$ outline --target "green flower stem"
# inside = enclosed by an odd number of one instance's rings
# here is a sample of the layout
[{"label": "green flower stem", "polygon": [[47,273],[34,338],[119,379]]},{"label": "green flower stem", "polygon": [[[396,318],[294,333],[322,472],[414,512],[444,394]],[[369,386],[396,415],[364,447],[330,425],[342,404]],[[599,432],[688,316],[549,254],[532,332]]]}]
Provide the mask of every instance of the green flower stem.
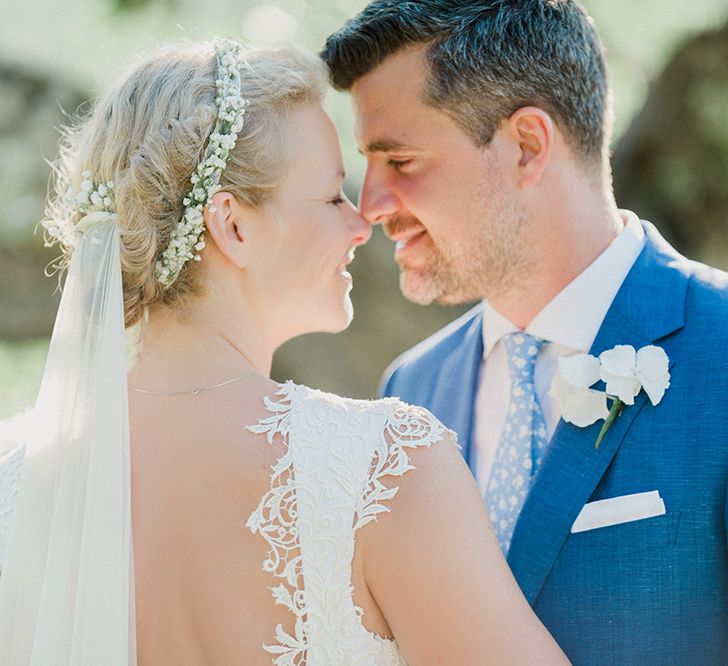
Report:
[{"label": "green flower stem", "polygon": [[602,427],[598,436],[595,446],[598,449],[604,437],[611,426],[621,413],[624,406],[624,403],[618,398],[614,398],[609,414]]}]

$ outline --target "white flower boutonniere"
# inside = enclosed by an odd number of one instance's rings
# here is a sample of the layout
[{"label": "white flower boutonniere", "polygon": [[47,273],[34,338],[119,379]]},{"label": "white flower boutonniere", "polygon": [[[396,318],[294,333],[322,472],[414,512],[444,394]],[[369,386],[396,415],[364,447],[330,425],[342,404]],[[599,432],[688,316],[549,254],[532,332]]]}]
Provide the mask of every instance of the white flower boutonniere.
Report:
[{"label": "white flower boutonniere", "polygon": [[551,385],[550,394],[560,403],[564,420],[580,427],[585,427],[600,419],[606,419],[610,413],[607,405],[607,393],[589,388],[600,379],[600,362],[598,358],[587,354],[578,354],[573,356],[560,358],[557,372]]},{"label": "white flower boutonniere", "polygon": [[[637,394],[644,389],[653,406],[659,404],[670,384],[669,360],[663,348],[652,345],[646,346],[637,351],[630,345],[619,345],[602,353],[598,358],[588,354],[581,354],[560,358],[557,372],[551,386],[550,393],[560,404],[564,420],[580,427],[586,427],[603,418],[604,422],[595,445],[597,449],[605,434],[622,411],[625,405],[632,405]],[[591,388],[600,379],[605,382],[606,390],[602,391]],[[606,407],[608,398],[612,400],[611,408]]]}]

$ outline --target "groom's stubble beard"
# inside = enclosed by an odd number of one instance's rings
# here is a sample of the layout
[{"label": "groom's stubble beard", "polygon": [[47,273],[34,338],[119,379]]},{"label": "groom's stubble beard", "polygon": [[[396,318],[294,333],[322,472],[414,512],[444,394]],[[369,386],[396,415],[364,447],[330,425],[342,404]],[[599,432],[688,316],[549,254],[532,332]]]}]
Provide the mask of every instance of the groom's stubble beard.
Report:
[{"label": "groom's stubble beard", "polygon": [[[409,266],[406,261],[398,261],[400,268],[400,289],[408,300],[421,305],[436,303],[443,305],[455,305],[485,299],[492,301],[502,297],[513,289],[527,272],[529,264],[526,248],[527,215],[515,203],[504,198],[489,199],[486,205],[478,207],[484,214],[470,229],[463,222],[464,229],[458,229],[458,219],[453,220],[451,236],[436,243],[430,235],[427,241],[430,245],[424,266]],[[387,232],[395,233],[413,226],[426,226],[414,218],[404,218],[400,216],[385,224]],[[476,198],[486,204],[485,192],[476,192]]]}]

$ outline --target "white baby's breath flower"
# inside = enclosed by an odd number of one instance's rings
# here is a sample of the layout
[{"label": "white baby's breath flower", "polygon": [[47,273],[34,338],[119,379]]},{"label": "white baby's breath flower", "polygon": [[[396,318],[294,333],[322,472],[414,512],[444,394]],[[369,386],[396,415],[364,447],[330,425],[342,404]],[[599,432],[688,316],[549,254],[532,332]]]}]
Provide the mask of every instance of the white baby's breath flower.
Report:
[{"label": "white baby's breath flower", "polygon": [[[49,219],[41,222],[45,230],[44,245],[51,246],[58,241],[68,248],[75,247],[78,238],[101,221],[117,222],[118,218],[112,197],[113,183],[109,182],[96,184],[89,170],[84,170],[81,175],[82,181],[78,193],[71,188],[64,194],[63,201],[70,211],[67,219],[61,221]],[[73,219],[76,214],[81,214],[80,219],[74,224]]]},{"label": "white baby's breath flower", "polygon": [[209,137],[204,157],[191,177],[193,188],[183,201],[186,208],[179,224],[173,232],[169,243],[155,267],[156,278],[168,288],[178,276],[188,260],[201,261],[200,251],[204,248],[204,224],[203,209],[212,204],[212,195],[220,189],[220,178],[227,164],[226,160],[230,150],[234,148],[237,135],[243,125],[243,114],[247,102],[241,95],[239,46],[230,42],[225,42],[217,46],[218,76],[216,81],[218,113],[216,124]]},{"label": "white baby's breath flower", "polygon": [[[220,178],[227,165],[226,161],[237,140],[238,132],[242,129],[245,108],[249,102],[242,97],[240,75],[241,63],[239,47],[231,42],[223,42],[216,47],[218,66],[218,76],[216,81],[218,113],[216,124],[209,138],[204,157],[191,176],[192,190],[183,198],[184,212],[159,260],[155,264],[155,276],[165,287],[169,287],[176,279],[188,260],[201,261],[200,251],[204,249],[204,209],[212,204],[212,196],[221,189]],[[81,174],[80,190],[76,192],[69,190],[64,197],[65,203],[74,214],[81,213],[81,219],[75,228],[70,218],[64,224],[54,220],[44,221],[46,245],[59,242],[72,247],[75,237],[100,221],[117,219],[113,198],[114,184],[111,180],[97,185],[90,170],[84,170]]]},{"label": "white baby's breath flower", "polygon": [[237,136],[233,134],[221,137],[220,144],[226,149],[231,151],[234,147]]}]

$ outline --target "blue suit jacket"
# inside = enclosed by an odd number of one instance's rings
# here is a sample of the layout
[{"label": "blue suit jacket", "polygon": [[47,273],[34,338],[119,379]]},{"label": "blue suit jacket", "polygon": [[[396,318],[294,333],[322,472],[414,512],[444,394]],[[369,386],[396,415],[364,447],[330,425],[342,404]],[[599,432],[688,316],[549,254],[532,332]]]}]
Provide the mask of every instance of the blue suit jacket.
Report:
[{"label": "blue suit jacket", "polygon": [[[618,344],[663,346],[671,361],[671,384],[659,406],[653,407],[643,391],[610,428],[598,451],[594,445],[602,422],[585,429],[560,421],[516,524],[508,561],[522,590],[545,625],[575,664],[606,665],[728,665],[728,550],[726,537],[728,458],[728,275],[680,256],[650,224],[645,224],[646,244],[610,308],[591,350],[595,355]],[[385,377],[382,392],[428,408],[459,435],[465,457],[469,460],[475,393],[482,347],[482,313],[479,306],[396,360]],[[665,503],[666,515],[573,534],[569,531],[583,505],[591,501],[658,489]]]}]

